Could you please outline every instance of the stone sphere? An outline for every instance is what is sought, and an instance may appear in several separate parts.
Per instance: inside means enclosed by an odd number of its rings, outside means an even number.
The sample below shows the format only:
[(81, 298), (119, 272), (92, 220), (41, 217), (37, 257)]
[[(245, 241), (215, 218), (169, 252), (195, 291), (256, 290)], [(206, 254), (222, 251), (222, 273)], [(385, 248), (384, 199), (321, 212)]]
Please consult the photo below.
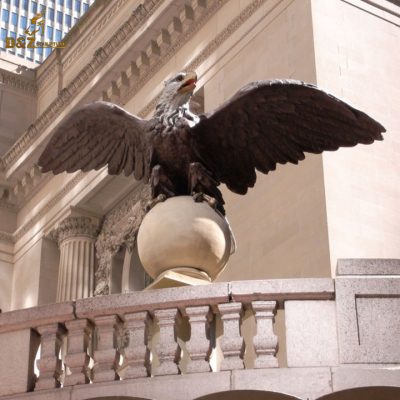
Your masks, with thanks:
[(156, 278), (162, 273), (169, 270), (178, 269), (192, 270), (195, 277), (197, 271), (201, 274), (207, 273), (210, 280), (214, 280), (223, 269), (227, 262), (230, 255), (231, 243), (231, 235), (230, 228), (226, 220), (215, 211), (205, 202), (196, 203), (191, 196), (176, 196), (158, 204), (150, 210), (143, 220), (138, 233), (137, 242), (139, 258), (145, 270), (152, 278)]

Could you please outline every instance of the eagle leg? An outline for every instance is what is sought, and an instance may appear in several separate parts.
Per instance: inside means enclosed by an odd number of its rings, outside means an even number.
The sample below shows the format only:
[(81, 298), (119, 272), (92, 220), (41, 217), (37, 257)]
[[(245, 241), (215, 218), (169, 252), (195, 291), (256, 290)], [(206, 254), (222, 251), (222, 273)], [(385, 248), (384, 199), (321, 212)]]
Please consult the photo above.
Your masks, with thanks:
[(161, 165), (157, 165), (153, 167), (150, 179), (151, 190), (151, 194), (152, 198), (156, 198), (160, 194), (164, 194), (167, 198), (172, 197), (176, 195), (174, 191), (174, 186), (172, 182)]
[(193, 197), (194, 201), (198, 202), (205, 201), (214, 209), (218, 210), (225, 216), (225, 211), (223, 206), (224, 202), (222, 195), (220, 191), (217, 187), (220, 183), (212, 177), (212, 173), (205, 168), (200, 162), (194, 162), (189, 165), (189, 180), (188, 185), (191, 193)]
[(160, 194), (155, 198), (153, 199), (148, 201), (145, 206), (145, 211), (148, 212), (156, 205), (161, 202), (164, 202), (167, 198), (164, 194)]

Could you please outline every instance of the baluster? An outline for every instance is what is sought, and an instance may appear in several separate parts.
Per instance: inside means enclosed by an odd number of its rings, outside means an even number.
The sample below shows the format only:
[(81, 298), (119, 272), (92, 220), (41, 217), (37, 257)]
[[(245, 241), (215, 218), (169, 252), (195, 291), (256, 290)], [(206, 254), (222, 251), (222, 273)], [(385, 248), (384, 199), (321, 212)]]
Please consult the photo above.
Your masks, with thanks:
[(158, 310), (154, 311), (154, 315), (157, 319), (160, 332), (159, 333), (159, 340), (156, 346), (156, 354), (160, 363), (154, 374), (157, 375), (164, 375), (177, 374), (179, 371), (177, 363), (177, 356), (178, 346), (175, 340), (175, 320), (177, 316), (177, 309), (166, 309), (164, 310)]
[(37, 330), (41, 336), (41, 351), (40, 358), (37, 363), (40, 373), (39, 378), (35, 386), (35, 390), (40, 390), (60, 387), (60, 380), (63, 372), (62, 369), (62, 362), (59, 358), (59, 354), (62, 340), (62, 335), (64, 334), (64, 330), (58, 323), (39, 327), (38, 326)]
[(210, 343), (207, 335), (209, 308), (208, 306), (199, 306), (197, 307), (186, 307), (186, 313), (189, 318), (191, 333), (189, 342), (186, 343), (186, 348), (188, 349), (191, 361), (189, 362), (186, 373), (205, 372), (210, 371), (209, 357)]
[(95, 323), (97, 330), (97, 344), (96, 349), (94, 352), (94, 358), (95, 364), (93, 370), (93, 382), (100, 382), (113, 381), (117, 379), (116, 371), (118, 367), (120, 353), (114, 348), (114, 338), (115, 331), (121, 322), (118, 316), (114, 315), (110, 315), (108, 316), (102, 316), (95, 318)]
[(87, 319), (80, 319), (78, 320), (69, 321), (65, 323), (68, 331), (67, 352), (65, 359), (65, 365), (70, 369), (70, 374), (66, 374), (64, 381), (64, 386), (69, 386), (90, 383), (90, 372), (88, 368), (90, 358), (87, 352), (89, 343), (91, 337), (92, 327), (90, 323)]
[(242, 352), (243, 340), (240, 334), (240, 316), (242, 309), (241, 303), (229, 303), (217, 305), (220, 312), (223, 323), (223, 331), (224, 333), (220, 340), (220, 345), (224, 358), (221, 364), (220, 370), (235, 370), (244, 368), (244, 364), (242, 358)]
[(129, 367), (123, 378), (127, 379), (148, 376), (148, 358), (149, 352), (147, 346), (147, 332), (149, 320), (148, 312), (138, 312), (136, 313), (125, 314), (126, 325), (129, 332), (129, 339), (128, 346), (125, 350), (126, 362)]
[(256, 336), (253, 339), (255, 350), (257, 357), (255, 361), (255, 368), (277, 367), (278, 365), (276, 355), (278, 344), (277, 336), (273, 333), (273, 323), (276, 306), (276, 301), (253, 301), (252, 305), (255, 315), (257, 330)]

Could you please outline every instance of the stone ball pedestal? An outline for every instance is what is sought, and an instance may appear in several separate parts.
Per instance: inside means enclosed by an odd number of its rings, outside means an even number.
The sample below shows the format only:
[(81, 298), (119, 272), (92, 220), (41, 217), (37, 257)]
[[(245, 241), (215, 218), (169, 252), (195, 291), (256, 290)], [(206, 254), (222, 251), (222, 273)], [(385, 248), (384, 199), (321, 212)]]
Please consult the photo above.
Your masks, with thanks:
[(158, 204), (149, 211), (143, 220), (138, 233), (137, 242), (139, 258), (146, 272), (155, 280), (148, 288), (161, 288), (178, 286), (204, 284), (212, 282), (222, 271), (226, 265), (231, 253), (232, 237), (230, 227), (226, 220), (205, 202), (195, 202), (191, 196), (176, 196)]

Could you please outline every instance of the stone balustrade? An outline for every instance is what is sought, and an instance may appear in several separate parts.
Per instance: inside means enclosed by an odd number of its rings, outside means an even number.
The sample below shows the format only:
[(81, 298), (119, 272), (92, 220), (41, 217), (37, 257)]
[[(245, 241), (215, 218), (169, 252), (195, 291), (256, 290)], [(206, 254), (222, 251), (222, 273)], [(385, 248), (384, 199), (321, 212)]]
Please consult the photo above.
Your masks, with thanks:
[[(346, 276), (340, 269), (337, 279), (284, 279), (219, 283), (194, 287), (183, 287), (101, 296), (54, 304), (0, 314), (0, 380), (10, 383), (0, 389), (0, 396), (34, 392), (37, 399), (49, 391), (88, 390), (88, 395), (101, 386), (105, 391), (113, 381), (112, 389), (130, 382), (153, 385), (159, 379), (190, 379), (197, 382), (200, 376), (209, 376), (207, 382), (217, 382), (222, 389), (226, 379), (236, 377), (235, 386), (256, 379), (258, 385), (269, 385), (270, 380), (285, 379), (295, 370), (297, 379), (303, 375), (297, 371), (304, 369), (304, 376), (319, 394), (326, 393), (318, 386), (326, 378), (330, 382), (331, 368), (339, 368), (341, 364), (361, 361), (368, 362), (367, 345), (372, 347), (371, 334), (360, 337), (361, 344), (355, 343), (353, 353), (349, 353), (353, 322), (348, 320), (348, 315), (353, 315), (354, 299), (368, 295), (359, 305), (363, 313), (358, 315), (361, 328), (372, 313), (363, 303), (370, 301), (372, 292), (385, 303), (395, 304), (400, 296), (399, 278), (392, 275), (385, 277)], [(381, 347), (375, 362), (400, 363), (399, 355), (393, 351), (384, 358)], [(276, 312), (285, 309), (285, 326), (275, 324)], [(282, 345), (287, 353), (284, 364), (278, 363), (277, 351)], [(393, 327), (397, 320), (388, 315), (388, 322)], [(196, 387), (195, 393), (201, 393), (201, 387)], [(336, 310), (342, 310), (343, 316), (337, 314)], [(387, 279), (391, 286), (384, 286)], [(381, 326), (379, 332), (385, 332)]]
[[(244, 369), (244, 350), (253, 345), (251, 352), (255, 354), (254, 368), (277, 367), (278, 338), (274, 332), (273, 323), (278, 304), (286, 299), (321, 299), (328, 300), (333, 298), (333, 281), (329, 279), (310, 279), (306, 280), (284, 280), (252, 282), (258, 293), (253, 293), (252, 286), (245, 282), (217, 283), (204, 286), (164, 289), (96, 297), (48, 305), (5, 313), (0, 316), (0, 337), (18, 331), (33, 332), (40, 337), (41, 347), (36, 356), (37, 378), (26, 375), (26, 381), (37, 380), (32, 390), (37, 391), (85, 384), (163, 375), (172, 375)], [(243, 310), (245, 306), (250, 309), (258, 330), (253, 341), (245, 346), (241, 326)], [(33, 375), (34, 358), (24, 359), (21, 371)], [(222, 320), (222, 332), (218, 332), (213, 322), (217, 317)], [(182, 321), (185, 317), (189, 327), (189, 332), (182, 332)]]

